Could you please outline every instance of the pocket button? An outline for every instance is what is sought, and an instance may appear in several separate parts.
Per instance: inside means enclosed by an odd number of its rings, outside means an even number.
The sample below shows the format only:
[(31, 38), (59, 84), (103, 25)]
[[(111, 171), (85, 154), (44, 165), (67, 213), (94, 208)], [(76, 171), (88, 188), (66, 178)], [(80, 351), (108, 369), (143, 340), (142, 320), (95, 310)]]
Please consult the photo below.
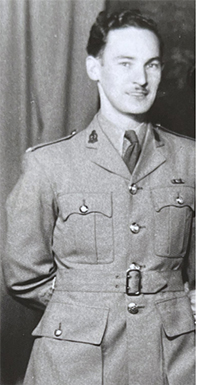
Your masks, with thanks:
[(62, 333), (63, 332), (59, 329), (56, 329), (54, 333), (56, 337), (59, 337)]
[(81, 205), (79, 209), (82, 214), (84, 214), (88, 212), (89, 208), (85, 205), (83, 203), (82, 207)]
[(59, 323), (59, 328), (54, 331), (54, 335), (57, 337), (61, 336), (62, 332), (61, 327), (61, 323)]
[(184, 201), (182, 197), (178, 197), (177, 196), (176, 201), (179, 205), (181, 205), (185, 202)]

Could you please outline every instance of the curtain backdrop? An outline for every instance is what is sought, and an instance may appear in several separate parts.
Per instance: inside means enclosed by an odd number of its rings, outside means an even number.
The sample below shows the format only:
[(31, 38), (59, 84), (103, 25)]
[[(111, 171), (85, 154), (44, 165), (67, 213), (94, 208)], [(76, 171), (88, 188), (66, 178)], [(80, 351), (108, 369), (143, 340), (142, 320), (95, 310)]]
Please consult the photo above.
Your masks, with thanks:
[[(28, 147), (42, 142), (54, 140), (66, 135), (77, 127), (82, 130), (89, 123), (96, 111), (98, 103), (96, 85), (88, 79), (85, 69), (86, 46), (90, 28), (93, 23), (98, 12), (102, 10), (104, 5), (104, 0), (0, 0), (1, 49), (0, 56), (0, 77), (1, 99), (0, 123), (1, 131), (1, 222), (2, 226), (1, 231), (1, 254), (3, 253), (5, 238), (6, 223), (4, 206), (7, 195), (13, 187), (19, 177), (22, 158), (25, 151)], [(2, 385), (13, 384), (20, 384), (27, 364), (32, 343), (31, 332), (41, 315), (25, 308), (8, 297), (3, 286), (2, 293), (2, 338), (1, 342), (2, 362)]]
[[(90, 28), (98, 12), (102, 10), (106, 4), (109, 9), (120, 7), (138, 8), (157, 21), (164, 38), (165, 48), (165, 63), (164, 76), (155, 105), (151, 112), (152, 119), (173, 130), (194, 137), (194, 31), (195, 5), (193, 0), (38, 0), (0, 0), (0, 88), (1, 94), (0, 103), (0, 179), (1, 234), (0, 251), (3, 256), (6, 230), (5, 199), (15, 184), (19, 176), (23, 154), (27, 148), (41, 142), (50, 141), (66, 135), (77, 126), (82, 129), (89, 123), (97, 109), (98, 103), (96, 87), (87, 77), (85, 69), (85, 49)], [(2, 284), (1, 314), (2, 318), (1, 326), (2, 332), (1, 346), (2, 364), (2, 385), (21, 385), (32, 345), (31, 332), (41, 315), (25, 308), (8, 297)]]

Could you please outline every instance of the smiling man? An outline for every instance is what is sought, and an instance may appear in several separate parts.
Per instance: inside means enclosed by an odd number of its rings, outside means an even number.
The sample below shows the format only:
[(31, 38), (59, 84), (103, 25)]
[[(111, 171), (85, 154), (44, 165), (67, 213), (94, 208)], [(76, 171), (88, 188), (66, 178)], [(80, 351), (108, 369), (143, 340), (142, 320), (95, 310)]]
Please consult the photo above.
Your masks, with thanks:
[[(152, 31), (131, 26), (131, 27), (116, 29), (109, 32), (107, 39), (107, 43), (103, 52), (95, 58), (94, 56), (88, 56), (87, 61), (87, 70), (89, 75), (93, 80), (97, 80), (101, 103), (101, 112), (114, 123), (117, 124), (117, 118), (120, 125), (127, 126), (125, 125), (130, 124), (133, 119), (133, 128), (135, 128), (139, 121), (145, 119), (145, 114), (150, 108), (155, 100), (157, 89), (161, 79), (161, 67), (160, 46), (158, 38)], [(88, 47), (90, 55), (92, 47)]]
[(87, 129), (56, 142), (40, 145), (27, 151), (25, 171), (8, 200), (8, 232), (7, 253), (4, 265), (5, 277), (10, 294), (27, 306), (42, 308), (45, 312), (34, 332), (35, 340), (25, 380), (25, 385), (194, 385), (194, 316), (190, 302), (194, 286), (193, 237), (194, 201), (194, 144), (192, 140), (173, 133), (161, 127), (153, 126), (147, 119), (147, 113), (154, 101), (161, 78), (163, 44), (155, 24), (135, 11), (122, 11), (111, 14), (101, 12), (91, 30), (87, 48), (88, 54), (86, 63), (88, 76), (97, 83), (100, 99), (100, 110)]

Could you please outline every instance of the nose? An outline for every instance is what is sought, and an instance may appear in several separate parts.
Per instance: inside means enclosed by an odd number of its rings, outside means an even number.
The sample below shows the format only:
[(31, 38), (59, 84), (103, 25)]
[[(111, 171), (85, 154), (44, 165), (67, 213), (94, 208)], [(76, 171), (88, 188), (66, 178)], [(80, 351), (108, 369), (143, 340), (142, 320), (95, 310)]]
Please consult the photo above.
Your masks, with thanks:
[(133, 77), (134, 83), (140, 85), (141, 87), (145, 87), (147, 84), (147, 74), (145, 68), (142, 66), (137, 66), (136, 70)]

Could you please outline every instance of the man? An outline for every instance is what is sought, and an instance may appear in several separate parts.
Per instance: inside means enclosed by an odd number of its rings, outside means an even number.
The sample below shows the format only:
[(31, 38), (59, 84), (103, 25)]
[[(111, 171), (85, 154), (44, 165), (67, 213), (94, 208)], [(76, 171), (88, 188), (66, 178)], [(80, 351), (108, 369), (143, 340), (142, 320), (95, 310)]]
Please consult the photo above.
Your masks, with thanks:
[(87, 129), (51, 144), (40, 145), (27, 151), (25, 171), (8, 200), (8, 238), (7, 255), (4, 265), (5, 276), (10, 293), (24, 304), (45, 309), (44, 315), (33, 333), (35, 341), (24, 384), (91, 385), (194, 385), (194, 320), (188, 295), (184, 292), (184, 282), (192, 290), (193, 286), (192, 224), (194, 215), (194, 145), (192, 140), (170, 132), (160, 127), (153, 127), (147, 120), (147, 112), (153, 104), (161, 78), (162, 66), (162, 42), (154, 23), (136, 12), (123, 11), (115, 14), (100, 13), (91, 30), (88, 46), (87, 71), (89, 77), (97, 83), (100, 97), (100, 110)]

